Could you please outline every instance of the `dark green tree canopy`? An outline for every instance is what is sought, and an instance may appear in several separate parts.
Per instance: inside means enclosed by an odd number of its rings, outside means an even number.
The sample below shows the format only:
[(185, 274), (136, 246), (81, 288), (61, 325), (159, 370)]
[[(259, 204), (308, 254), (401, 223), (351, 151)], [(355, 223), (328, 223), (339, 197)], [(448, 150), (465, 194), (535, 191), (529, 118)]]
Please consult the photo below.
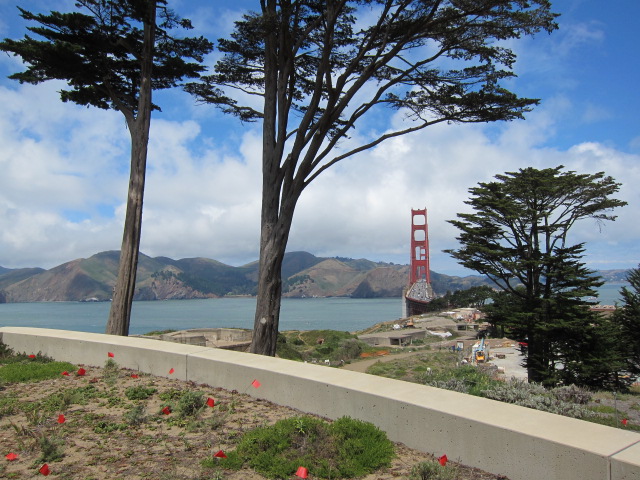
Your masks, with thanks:
[(595, 289), (603, 282), (583, 264), (584, 243), (570, 244), (569, 231), (578, 220), (592, 218), (599, 222), (616, 219), (610, 211), (627, 203), (612, 197), (621, 186), (603, 173), (580, 174), (558, 167), (541, 170), (530, 167), (496, 176), (497, 181), (484, 183), (469, 190), (471, 197), (466, 203), (472, 207), (474, 213), (460, 213), (457, 220), (449, 221), (462, 232), (457, 239), (461, 245), (458, 250), (446, 250), (464, 266), (486, 275), (503, 291), (488, 308), (489, 321), (496, 327), (508, 330), (510, 335), (523, 342), (529, 379), (551, 385), (561, 382), (588, 385), (606, 385), (610, 377), (602, 366), (602, 342), (596, 342), (598, 321), (582, 297), (597, 295)]
[(465, 203), (471, 206), (475, 213), (460, 213), (457, 220), (448, 221), (462, 231), (458, 239), (462, 246), (459, 250), (447, 250), (461, 265), (486, 275), (501, 288), (506, 288), (517, 294), (522, 291), (516, 289), (517, 285), (533, 286), (531, 282), (538, 284), (537, 289), (545, 282), (557, 292), (565, 290), (566, 272), (554, 271), (552, 258), (579, 258), (584, 250), (584, 244), (570, 245), (568, 235), (571, 228), (578, 220), (592, 218), (599, 222), (617, 218), (610, 213), (614, 208), (626, 205), (626, 202), (612, 198), (621, 185), (602, 172), (594, 174), (581, 174), (571, 171), (563, 171), (563, 166), (540, 170), (531, 167), (495, 176), (498, 181), (485, 183), (468, 190), (472, 198)]
[[(6, 39), (0, 43), (0, 49), (20, 56), (28, 66), (24, 72), (16, 73), (9, 77), (24, 83), (36, 84), (53, 79), (66, 81), (69, 87), (60, 91), (61, 100), (104, 109), (114, 108), (134, 117), (137, 113), (140, 88), (140, 66), (143, 58), (144, 30), (145, 18), (152, 14), (155, 23), (155, 3), (143, 0), (116, 1), (110, 0), (78, 0), (75, 5), (83, 12), (35, 14), (18, 7), (23, 18), (38, 24), (27, 29), (41, 39), (27, 35), (21, 40)], [(191, 29), (190, 21), (180, 18), (166, 6), (166, 0), (158, 2), (158, 21), (155, 30), (155, 44), (152, 73), (152, 90), (176, 87), (183, 78), (196, 78), (205, 70), (201, 63), (205, 54), (211, 51), (213, 45), (203, 37), (177, 38), (169, 34), (176, 29)], [(197, 60), (192, 63), (185, 59)]]
[(616, 349), (623, 365), (620, 371), (627, 374), (627, 382), (633, 381), (640, 373), (640, 341), (637, 333), (640, 331), (640, 265), (638, 268), (632, 269), (627, 276), (628, 286), (624, 286), (620, 292), (622, 303), (614, 313), (612, 321), (616, 330), (619, 334), (616, 344)]

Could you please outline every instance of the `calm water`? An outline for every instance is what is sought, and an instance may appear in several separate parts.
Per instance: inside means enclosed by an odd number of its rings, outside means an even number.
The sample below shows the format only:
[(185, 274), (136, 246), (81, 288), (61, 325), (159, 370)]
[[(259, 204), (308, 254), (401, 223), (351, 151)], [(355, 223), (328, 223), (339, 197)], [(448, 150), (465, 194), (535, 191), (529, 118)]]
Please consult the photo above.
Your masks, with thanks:
[[(227, 327), (252, 328), (256, 302), (254, 298), (223, 298), (219, 299), (134, 302), (130, 330), (130, 334), (141, 334), (154, 330), (208, 327)], [(283, 299), (280, 326), (280, 330), (297, 330), (328, 329), (346, 331), (360, 330), (376, 323), (400, 318), (402, 313), (401, 298), (382, 299), (314, 298), (310, 299)], [(59, 302), (0, 304), (0, 326), (26, 326), (103, 333), (106, 325), (110, 304), (106, 302), (97, 303)]]
[[(130, 334), (141, 334), (154, 330), (217, 327), (253, 328), (253, 319), (255, 307), (255, 298), (224, 298), (220, 299), (134, 302), (130, 330)], [(392, 320), (402, 317), (401, 298), (369, 299), (331, 298), (315, 298), (311, 299), (283, 299), (280, 326), (280, 330), (297, 330), (328, 329), (344, 331), (360, 330), (379, 322)], [(106, 325), (110, 303), (44, 302), (31, 303), (0, 304), (0, 326), (26, 326), (103, 333)], [(607, 285), (601, 286), (599, 300), (603, 304), (613, 304), (619, 300), (620, 285)]]

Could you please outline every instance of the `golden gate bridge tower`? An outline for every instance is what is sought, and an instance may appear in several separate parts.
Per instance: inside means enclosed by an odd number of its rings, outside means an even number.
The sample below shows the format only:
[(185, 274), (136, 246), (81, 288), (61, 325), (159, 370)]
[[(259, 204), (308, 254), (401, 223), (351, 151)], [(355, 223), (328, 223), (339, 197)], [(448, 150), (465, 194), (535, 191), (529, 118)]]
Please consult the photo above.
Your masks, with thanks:
[(428, 303), (435, 297), (431, 286), (429, 256), (429, 248), (427, 214), (427, 208), (423, 209), (411, 209), (412, 220), (411, 225), (411, 252), (409, 285), (405, 294), (405, 316), (419, 315), (426, 312)]

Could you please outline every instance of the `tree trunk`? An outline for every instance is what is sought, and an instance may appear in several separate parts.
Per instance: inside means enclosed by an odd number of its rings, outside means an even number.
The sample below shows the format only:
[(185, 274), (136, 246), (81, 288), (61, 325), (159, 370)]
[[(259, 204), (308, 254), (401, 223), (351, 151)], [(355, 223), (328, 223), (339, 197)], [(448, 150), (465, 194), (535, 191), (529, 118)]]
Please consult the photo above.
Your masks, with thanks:
[(147, 151), (147, 141), (143, 138), (145, 133), (136, 131), (145, 129), (137, 120), (135, 124), (135, 130), (131, 132), (132, 141), (131, 166), (125, 222), (119, 262), (118, 276), (114, 290), (106, 331), (107, 334), (128, 336), (132, 304), (134, 294), (141, 233), (143, 200), (145, 179)]
[(264, 175), (259, 270), (257, 301), (252, 342), (250, 352), (274, 357), (276, 352), (282, 289), (282, 264), (287, 244), (295, 207), (299, 194), (283, 193), (280, 200), (280, 189), (273, 183), (269, 183), (269, 175)]
[(107, 334), (127, 336), (129, 331), (132, 303), (134, 295), (141, 234), (143, 202), (152, 101), (152, 70), (154, 57), (156, 5), (155, 0), (149, 0), (148, 10), (144, 25), (144, 41), (141, 65), (140, 87), (137, 116), (132, 112), (123, 111), (129, 127), (131, 138), (131, 162), (125, 223), (120, 254), (118, 273), (106, 329)]

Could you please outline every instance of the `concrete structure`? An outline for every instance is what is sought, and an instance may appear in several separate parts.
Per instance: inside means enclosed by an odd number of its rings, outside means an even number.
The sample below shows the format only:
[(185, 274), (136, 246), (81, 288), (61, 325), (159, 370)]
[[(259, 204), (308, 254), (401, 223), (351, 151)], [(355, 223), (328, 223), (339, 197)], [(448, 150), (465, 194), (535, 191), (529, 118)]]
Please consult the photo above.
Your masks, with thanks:
[[(440, 389), (354, 372), (225, 350), (136, 338), (35, 328), (1, 327), (0, 341), (18, 352), (42, 353), (59, 360), (98, 366), (103, 365), (109, 352), (114, 353), (114, 360), (121, 366), (168, 378), (170, 369), (174, 369), (173, 377), (237, 391), (314, 414), (334, 419), (346, 415), (376, 424), (392, 439), (413, 448), (439, 456), (445, 454), (452, 460), (516, 480), (640, 480), (640, 434)], [(258, 389), (251, 386), (255, 378), (262, 384)]]
[(413, 340), (424, 339), (427, 333), (424, 329), (408, 329), (395, 330), (370, 334), (358, 335), (358, 339), (372, 346), (412, 346)]
[(252, 331), (245, 329), (223, 328), (201, 328), (199, 329), (189, 329), (149, 336), (138, 336), (136, 337), (147, 338), (205, 347), (219, 348), (240, 351), (247, 351), (250, 345), (252, 338)]

